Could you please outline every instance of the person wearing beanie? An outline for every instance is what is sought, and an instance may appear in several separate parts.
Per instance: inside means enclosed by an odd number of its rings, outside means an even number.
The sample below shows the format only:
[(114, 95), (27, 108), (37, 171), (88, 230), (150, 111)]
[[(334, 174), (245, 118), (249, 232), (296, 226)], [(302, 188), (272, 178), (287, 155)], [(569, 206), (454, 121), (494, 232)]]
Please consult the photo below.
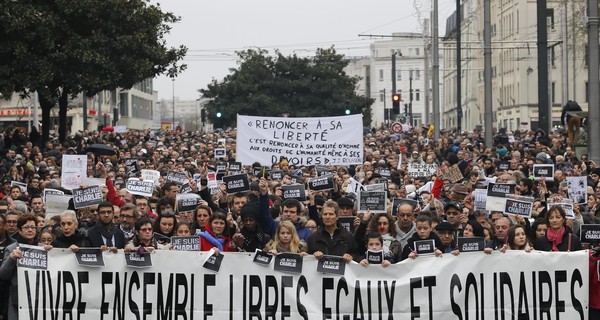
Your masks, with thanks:
[(257, 222), (257, 220), (259, 213), (259, 205), (254, 202), (243, 204), (240, 211), (241, 221), (241, 228), (239, 233), (234, 234), (233, 239), (237, 246), (238, 251), (247, 252), (253, 252), (257, 249), (262, 250), (270, 240), (270, 236), (263, 232)]

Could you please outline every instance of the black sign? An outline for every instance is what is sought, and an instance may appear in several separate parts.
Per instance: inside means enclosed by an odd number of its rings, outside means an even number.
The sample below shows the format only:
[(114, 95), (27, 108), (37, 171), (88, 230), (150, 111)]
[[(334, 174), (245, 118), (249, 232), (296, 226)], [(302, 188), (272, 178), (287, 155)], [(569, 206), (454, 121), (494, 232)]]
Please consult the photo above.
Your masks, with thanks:
[(514, 194), (515, 192), (516, 185), (514, 184), (503, 184), (491, 183), (491, 181), (488, 185), (487, 194), (488, 197), (496, 197), (505, 198), (505, 195), (510, 194)]
[(304, 185), (298, 184), (295, 184), (291, 185), (283, 185), (282, 188), (282, 193), (283, 200), (291, 199), (295, 199), (302, 202), (306, 200), (306, 191)]
[(87, 207), (99, 204), (102, 202), (102, 194), (100, 186), (93, 186), (83, 189), (72, 189), (74, 208), (77, 209)]
[(226, 172), (228, 167), (228, 163), (224, 162), (218, 162), (215, 167), (216, 171), (219, 172)]
[(295, 273), (299, 274), (302, 273), (303, 262), (303, 258), (300, 254), (288, 253), (279, 253), (275, 258), (274, 270), (282, 272)]
[(254, 262), (261, 265), (268, 266), (271, 262), (273, 259), (273, 255), (266, 251), (259, 250), (257, 249), (254, 256), (253, 261)]
[(220, 268), (224, 256), (221, 252), (218, 256), (215, 256), (214, 254), (209, 257), (203, 265), (204, 268), (211, 270), (215, 272), (219, 272)]
[(274, 170), (276, 171), (271, 171), (270, 175), (272, 180), (282, 180), (283, 178), (283, 171), (281, 170)]
[(151, 197), (153, 193), (154, 181), (146, 180), (140, 180), (136, 178), (128, 178), (126, 185), (126, 189), (129, 193), (146, 197)]
[(525, 218), (531, 218), (533, 203), (531, 202), (518, 200), (516, 199), (507, 198), (504, 211), (505, 214), (516, 215), (521, 216)]
[(545, 181), (554, 181), (554, 165), (552, 164), (534, 164), (533, 168), (533, 172), (534, 180), (536, 181), (540, 180), (541, 177), (546, 177)]
[(186, 194), (194, 192), (190, 185), (189, 182), (187, 182), (182, 185), (181, 185), (179, 190), (178, 193), (181, 194)]
[(368, 250), (366, 253), (366, 258), (370, 265), (371, 264), (382, 264), (382, 263), (384, 259), (384, 253), (382, 250), (378, 251), (374, 251)]
[(48, 252), (41, 247), (21, 244), (20, 243), (19, 248), (22, 252), (22, 258), (18, 259), (17, 264), (20, 267), (28, 268), (33, 269), (39, 269), (46, 270), (48, 262)]
[(345, 269), (346, 264), (342, 257), (336, 256), (324, 255), (321, 259), (317, 261), (317, 271), (319, 272), (331, 274), (344, 275)]
[(136, 253), (124, 253), (126, 264), (128, 267), (142, 268), (152, 267), (151, 253), (149, 252), (143, 252), (142, 254)]
[(332, 175), (334, 172), (330, 170), (326, 167), (316, 167), (317, 175), (319, 177), (325, 176), (328, 175)]
[(176, 184), (177, 185), (182, 185), (189, 181), (186, 175), (186, 174), (178, 172), (172, 171), (168, 171), (167, 173), (166, 182), (172, 182)]
[(500, 164), (499, 162), (498, 169), (501, 171), (505, 171), (509, 170), (510, 166), (508, 162), (501, 162)]
[(484, 251), (485, 247), (485, 242), (484, 238), (480, 237), (460, 237), (457, 239), (458, 249), (461, 252), (469, 252)]
[(334, 183), (332, 174), (327, 176), (324, 176), (310, 179), (308, 183), (309, 187), (310, 190), (319, 191), (325, 190), (329, 190), (334, 188)]
[(386, 206), (387, 192), (383, 191), (361, 191), (359, 195), (359, 204), (358, 211), (365, 211), (369, 210), (372, 212), (386, 212)]
[(416, 200), (407, 199), (403, 198), (394, 198), (392, 202), (393, 204), (392, 210), (392, 214), (393, 216), (397, 216), (398, 212), (398, 208), (401, 204), (406, 203), (410, 204), (414, 211), (418, 204)]
[(434, 254), (436, 249), (435, 244), (435, 240), (433, 239), (426, 239), (428, 240), (423, 240), (415, 241), (414, 244), (415, 253), (418, 255), (427, 255)]
[(262, 177), (266, 178), (270, 175), (271, 169), (267, 167), (253, 167), (253, 174), (255, 177), (262, 178)]
[(598, 224), (582, 224), (580, 227), (580, 236), (581, 242), (588, 243), (595, 245), (599, 243), (600, 243), (600, 225)]
[(340, 216), (338, 219), (338, 221), (342, 227), (346, 229), (352, 233), (354, 233), (355, 230), (354, 225), (355, 216)]
[(105, 265), (103, 258), (102, 251), (98, 248), (80, 248), (75, 254), (78, 264), (80, 265), (96, 267), (104, 267)]
[(173, 247), (172, 250), (185, 251), (200, 251), (200, 237), (196, 236), (172, 236), (171, 239), (171, 243)]
[(195, 211), (196, 209), (198, 204), (198, 200), (200, 197), (199, 195), (191, 193), (187, 194), (181, 194), (177, 195), (176, 199), (177, 203), (177, 212), (182, 213), (180, 212), (184, 212)]
[(379, 174), (383, 177), (390, 177), (391, 175), (391, 171), (388, 169), (381, 168)]
[(234, 172), (241, 172), (242, 170), (242, 163), (240, 162), (230, 162), (229, 161), (228, 166), (229, 171)]
[(238, 192), (241, 192), (250, 190), (250, 185), (248, 175), (244, 173), (245, 174), (240, 174), (228, 176), (223, 177), (223, 182), (226, 187), (226, 192), (230, 194), (234, 194)]

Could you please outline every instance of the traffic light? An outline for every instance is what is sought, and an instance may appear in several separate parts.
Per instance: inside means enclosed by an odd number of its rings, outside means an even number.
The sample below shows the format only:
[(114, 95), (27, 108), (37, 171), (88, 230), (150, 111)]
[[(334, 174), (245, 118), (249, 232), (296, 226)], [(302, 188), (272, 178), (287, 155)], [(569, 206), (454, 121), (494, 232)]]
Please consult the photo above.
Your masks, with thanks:
[(345, 113), (346, 115), (350, 115), (351, 114), (351, 110), (348, 108), (346, 108)]
[(401, 99), (400, 94), (396, 93), (395, 92), (392, 96), (392, 106), (393, 106), (392, 110), (394, 114), (399, 114), (400, 112), (400, 101)]
[(216, 115), (217, 118), (221, 118), (222, 117), (222, 113), (221, 112), (217, 112)]

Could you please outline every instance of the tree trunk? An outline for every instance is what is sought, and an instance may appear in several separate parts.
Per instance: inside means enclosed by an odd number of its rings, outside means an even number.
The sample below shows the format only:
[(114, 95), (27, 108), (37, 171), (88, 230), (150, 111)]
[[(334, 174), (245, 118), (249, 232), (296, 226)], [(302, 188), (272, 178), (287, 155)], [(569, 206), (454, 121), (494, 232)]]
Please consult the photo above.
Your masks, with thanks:
[(67, 131), (67, 121), (68, 99), (68, 95), (64, 89), (63, 90), (61, 95), (59, 98), (59, 139), (60, 143), (62, 143), (66, 141)]
[(41, 149), (44, 150), (46, 149), (46, 145), (49, 139), (50, 123), (50, 114), (51, 110), (54, 106), (54, 103), (41, 94), (39, 94), (39, 100), (42, 111), (42, 126), (41, 145)]

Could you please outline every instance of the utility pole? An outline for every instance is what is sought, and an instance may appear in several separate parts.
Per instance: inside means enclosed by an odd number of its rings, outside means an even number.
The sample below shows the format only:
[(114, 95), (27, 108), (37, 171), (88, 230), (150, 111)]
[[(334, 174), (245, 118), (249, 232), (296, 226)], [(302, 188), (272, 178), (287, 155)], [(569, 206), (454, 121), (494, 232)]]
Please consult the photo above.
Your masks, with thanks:
[[(430, 94), (429, 71), (429, 56), (428, 52), (430, 48), (427, 41), (425, 41), (424, 54), (424, 99), (425, 97), (424, 106), (425, 112), (424, 123), (429, 126), (430, 123)], [(429, 34), (429, 21), (425, 18), (425, 35), (428, 36)]]
[[(399, 54), (395, 51), (394, 51), (391, 57), (391, 70), (392, 90), (392, 95), (396, 93), (396, 64), (396, 55)], [(384, 107), (387, 114), (388, 124), (387, 122), (388, 128), (391, 124), (391, 120), (390, 113), (385, 107), (387, 98), (385, 94), (385, 88), (384, 91)]]
[(412, 106), (413, 98), (413, 90), (412, 85), (413, 79), (414, 78), (410, 77), (409, 82), (409, 114), (410, 124), (413, 125), (413, 110)]
[(561, 44), (562, 52), (562, 104), (563, 107), (569, 99), (568, 95), (568, 87), (569, 83), (568, 75), (569, 71), (568, 64), (568, 43), (567, 20), (567, 2), (569, 1), (564, 1), (563, 6), (561, 17), (561, 34), (562, 40)]
[(597, 163), (600, 162), (600, 132), (600, 104), (600, 93), (598, 89), (600, 85), (599, 72), (599, 57), (598, 53), (599, 47), (599, 28), (598, 5), (598, 0), (588, 0), (588, 53), (589, 59), (588, 76), (589, 100), (588, 104), (589, 118), (589, 123), (594, 125), (588, 125), (589, 134), (588, 135), (588, 150), (589, 158)]
[(172, 82), (172, 124), (171, 129), (174, 130), (175, 130), (175, 80), (173, 77)]
[(548, 88), (548, 59), (547, 36), (547, 0), (537, 0), (537, 31), (538, 43), (537, 41), (538, 55), (538, 113), (539, 117), (538, 122), (538, 127), (548, 134), (550, 130), (549, 123), (550, 125), (549, 117), (551, 120), (551, 107), (549, 103), (547, 88)]
[(436, 143), (439, 138), (440, 124), (440, 112), (439, 89), (439, 54), (438, 49), (439, 45), (438, 30), (438, 0), (434, 0), (433, 5), (433, 44), (432, 48), (433, 54), (432, 79), (433, 91), (432, 90), (433, 98), (433, 110), (434, 136)]
[(386, 94), (386, 90), (384, 87), (383, 92), (384, 112), (384, 120), (387, 120), (386, 124), (389, 128), (391, 121), (390, 114), (388, 109), (387, 108), (386, 102), (387, 98)]
[(459, 134), (462, 130), (462, 120), (461, 85), (461, 76), (462, 72), (461, 67), (461, 7), (460, 0), (456, 0), (456, 67), (457, 73), (456, 75), (457, 79), (456, 83), (457, 111), (457, 130)]
[(485, 119), (484, 136), (485, 146), (489, 147), (493, 146), (493, 119), (492, 96), (492, 65), (491, 58), (492, 60), (491, 39), (491, 9), (490, 0), (484, 0), (484, 121)]

